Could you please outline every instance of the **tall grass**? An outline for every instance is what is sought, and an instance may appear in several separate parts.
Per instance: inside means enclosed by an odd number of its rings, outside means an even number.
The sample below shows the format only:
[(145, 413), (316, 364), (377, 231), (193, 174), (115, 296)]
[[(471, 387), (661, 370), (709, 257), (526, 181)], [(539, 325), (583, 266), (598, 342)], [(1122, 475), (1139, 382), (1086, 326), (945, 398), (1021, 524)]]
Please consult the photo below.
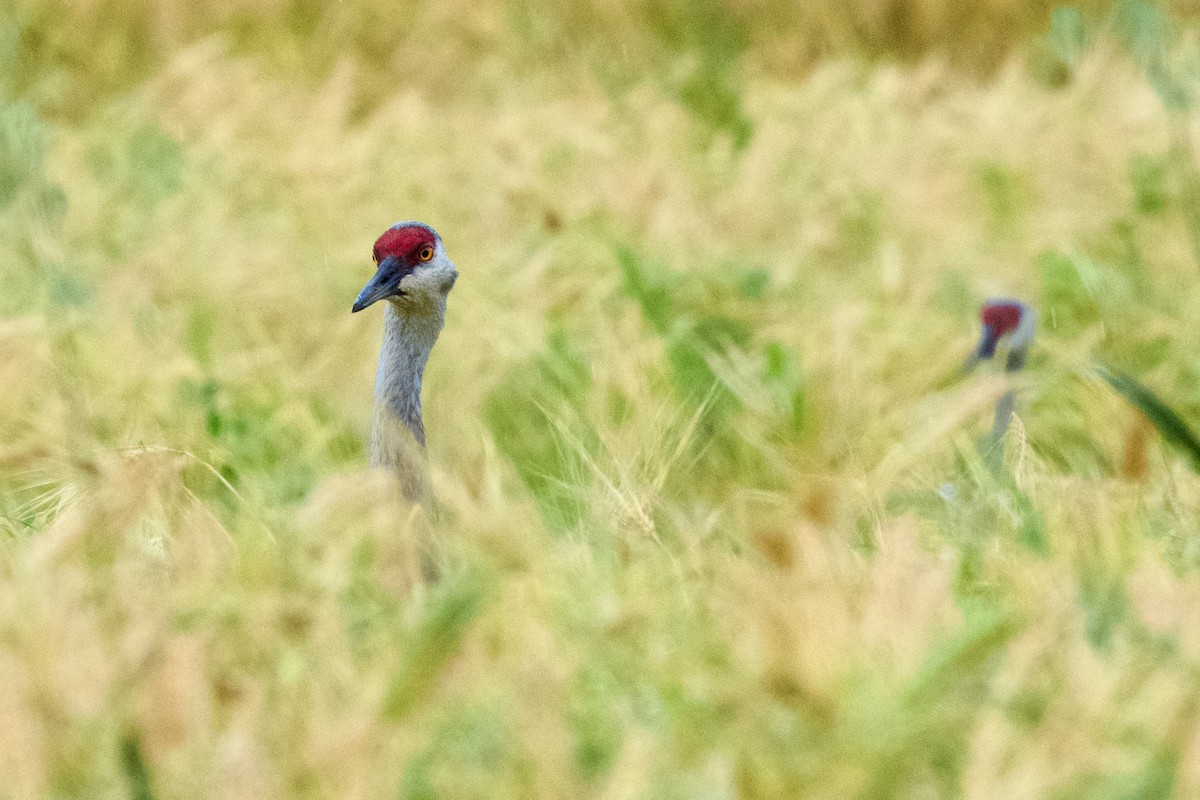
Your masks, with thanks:
[[(773, 5), (383, 5), (22, 3), (7, 12), (1, 44), (0, 187), (0, 797), (266, 798), (1189, 797), (1200, 791), (1197, 749), (1200, 480), (1094, 372), (1096, 356), (1152, 384), (1191, 425), (1200, 413), (1200, 301), (1170, 112), (1120, 40), (1102, 29), (1066, 66), (1053, 67), (1048, 13), (1035, 3), (926, 9), (930, 19), (988, 20), (1003, 54), (956, 62), (950, 28), (881, 26), (904, 45), (874, 44), (857, 20), (886, 9), (866, 2), (841, 15), (819, 4), (795, 20)], [(388, 223), (410, 217), (435, 224), (462, 272), (426, 381), (427, 425), (440, 515), (430, 530), (364, 462), (380, 320), (348, 309), (370, 271), (369, 244)], [(1008, 383), (1000, 375), (948, 380), (972, 346), (979, 300), (1010, 293), (1037, 303), (1042, 323), (999, 472), (973, 446)], [(446, 566), (439, 582), (421, 578), (429, 538)]]

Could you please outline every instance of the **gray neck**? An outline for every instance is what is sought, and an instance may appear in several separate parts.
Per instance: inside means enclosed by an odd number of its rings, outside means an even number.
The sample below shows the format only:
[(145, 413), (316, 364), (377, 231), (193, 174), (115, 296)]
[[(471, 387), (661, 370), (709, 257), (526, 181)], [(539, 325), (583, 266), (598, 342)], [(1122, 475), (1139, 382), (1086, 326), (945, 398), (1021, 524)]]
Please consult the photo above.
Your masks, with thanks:
[(420, 397), (423, 373), (431, 351), (443, 325), (445, 309), (445, 297), (438, 302), (418, 305), (403, 298), (388, 301), (385, 313), (385, 328), (375, 387), (376, 411), (372, 443), (372, 464), (394, 467), (399, 471), (411, 499), (420, 499), (425, 483), (423, 459), (425, 440)]

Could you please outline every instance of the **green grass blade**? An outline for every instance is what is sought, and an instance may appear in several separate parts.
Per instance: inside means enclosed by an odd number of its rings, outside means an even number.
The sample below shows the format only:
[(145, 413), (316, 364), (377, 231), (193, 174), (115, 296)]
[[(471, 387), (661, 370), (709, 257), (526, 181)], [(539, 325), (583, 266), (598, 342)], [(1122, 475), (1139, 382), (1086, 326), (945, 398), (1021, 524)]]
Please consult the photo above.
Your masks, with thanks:
[(121, 740), (121, 763), (129, 785), (130, 797), (134, 800), (156, 800), (156, 796), (153, 792), (150, 773), (145, 761), (139, 738), (136, 733), (130, 732)]
[(406, 644), (404, 656), (392, 680), (383, 704), (384, 714), (390, 718), (397, 719), (403, 717), (423, 698), (445, 666), (458, 651), (468, 629), (485, 606), (485, 591), (477, 580), (465, 575), (456, 581), (442, 584), (431, 598), (427, 612)]
[(1200, 472), (1200, 440), (1180, 415), (1148, 387), (1128, 374), (1110, 369), (1100, 364), (1098, 373), (1119, 394), (1140, 410), (1168, 443), (1180, 449), (1189, 456), (1194, 469)]

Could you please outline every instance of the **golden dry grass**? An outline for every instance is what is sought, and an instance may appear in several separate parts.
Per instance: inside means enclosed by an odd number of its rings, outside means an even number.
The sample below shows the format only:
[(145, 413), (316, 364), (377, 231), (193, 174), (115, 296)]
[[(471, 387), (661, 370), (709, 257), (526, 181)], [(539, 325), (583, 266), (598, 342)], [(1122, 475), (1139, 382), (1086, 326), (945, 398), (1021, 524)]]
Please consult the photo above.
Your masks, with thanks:
[[(1136, 372), (1196, 418), (1200, 298), (1186, 224), (1188, 188), (1171, 117), (1130, 59), (1109, 41), (1063, 75), (1047, 79), (1024, 33), (1044, 28), (1037, 3), (991, 3), (990, 25), (1021, 20), (983, 80), (938, 56), (941, 28), (875, 46), (821, 32), (854, 22), (829, 10), (787, 27), (739, 6), (408, 6), (397, 29), (380, 5), (321, 11), (285, 4), (205, 6), (20, 2), (0, 116), (0, 552), (0, 798), (1166, 798), (1200, 794), (1199, 478), (1094, 376), (1093, 354)], [(392, 500), (387, 478), (364, 470), (379, 319), (348, 308), (370, 271), (369, 244), (394, 219), (434, 223), (462, 272), (425, 384), (442, 580), (421, 580), (419, 519)], [(1011, 292), (1038, 303), (1043, 325), (999, 472), (975, 450), (1003, 377), (950, 378), (972, 345), (979, 298)], [(742, 20), (736, 52), (653, 29), (700, 7)], [(620, 39), (640, 47), (607, 73), (595, 54)], [(601, 11), (593, 48), (562, 52)], [(504, 39), (522, 13), (550, 31)], [(860, 60), (877, 49), (915, 61)], [(935, 5), (894, 6), (944, 19)]]

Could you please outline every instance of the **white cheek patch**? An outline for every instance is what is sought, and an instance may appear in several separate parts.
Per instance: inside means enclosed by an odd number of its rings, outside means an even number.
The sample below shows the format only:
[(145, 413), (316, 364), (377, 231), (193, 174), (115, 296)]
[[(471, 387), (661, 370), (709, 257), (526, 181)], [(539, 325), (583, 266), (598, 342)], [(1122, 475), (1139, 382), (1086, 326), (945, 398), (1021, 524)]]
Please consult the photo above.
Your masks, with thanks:
[(1027, 346), (1031, 341), (1036, 330), (1036, 312), (1031, 308), (1025, 307), (1023, 311), (1020, 322), (1015, 330), (1009, 334), (1009, 347), (1016, 348)]

